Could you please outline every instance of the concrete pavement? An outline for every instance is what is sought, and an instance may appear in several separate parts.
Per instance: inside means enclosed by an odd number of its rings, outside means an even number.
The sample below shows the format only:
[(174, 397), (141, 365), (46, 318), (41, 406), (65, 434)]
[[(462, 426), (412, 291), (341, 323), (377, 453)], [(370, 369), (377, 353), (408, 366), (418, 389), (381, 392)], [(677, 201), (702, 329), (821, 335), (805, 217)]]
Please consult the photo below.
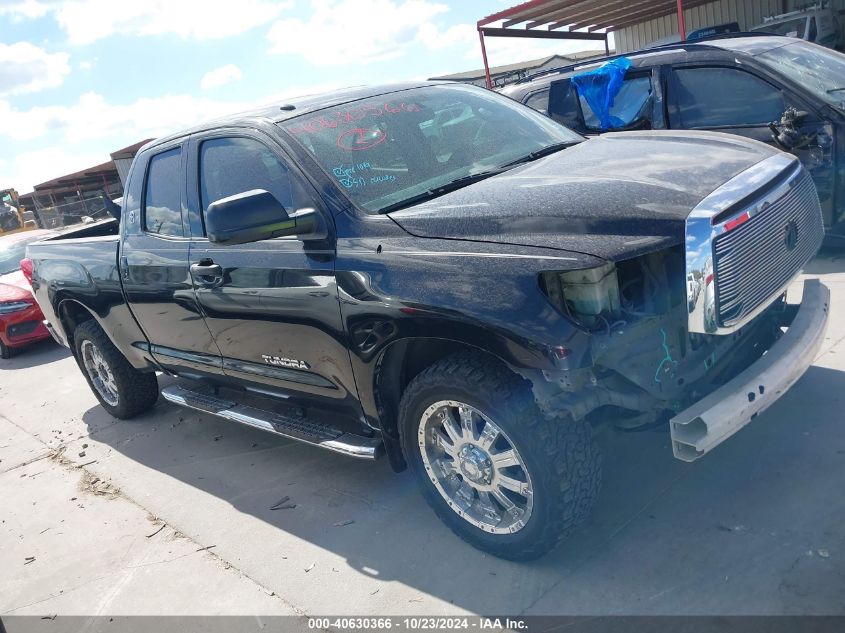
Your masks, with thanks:
[[(14, 571), (0, 579), (0, 613), (79, 614), (170, 613), (421, 614), (493, 613), (532, 614), (845, 614), (845, 429), (842, 412), (845, 387), (845, 259), (824, 259), (814, 262), (807, 274), (820, 277), (832, 288), (832, 321), (822, 354), (801, 381), (769, 411), (701, 461), (688, 465), (673, 459), (666, 428), (640, 433), (607, 432), (599, 436), (605, 458), (604, 491), (593, 518), (554, 554), (531, 564), (508, 563), (479, 553), (455, 537), (427, 508), (407, 472), (394, 476), (385, 461), (374, 463), (353, 460), (175, 407), (161, 400), (152, 412), (132, 421), (115, 421), (98, 406), (69, 354), (49, 342), (0, 365), (0, 489), (3, 499), (0, 568)], [(284, 496), (291, 507), (271, 509)]]
[[(3, 500), (0, 565), (6, 572), (0, 579), (0, 615), (88, 615), (169, 613), (174, 614), (249, 614), (298, 615), (297, 611), (278, 596), (204, 547), (124, 497), (112, 481), (105, 480), (65, 457), (63, 449), (52, 450), (5, 418), (0, 418), (0, 444), (3, 456), (0, 484)], [(10, 452), (28, 456), (19, 462)]]

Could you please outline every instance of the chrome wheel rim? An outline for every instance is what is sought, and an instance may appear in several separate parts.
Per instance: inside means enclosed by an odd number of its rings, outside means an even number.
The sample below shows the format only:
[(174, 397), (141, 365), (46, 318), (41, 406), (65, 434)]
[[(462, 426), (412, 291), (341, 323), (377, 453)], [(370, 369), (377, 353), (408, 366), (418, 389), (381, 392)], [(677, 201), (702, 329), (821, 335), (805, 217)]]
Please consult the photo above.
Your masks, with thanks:
[(516, 533), (527, 524), (533, 510), (533, 487), (528, 469), (512, 441), (491, 418), (470, 405), (454, 401), (439, 401), (427, 408), (423, 414), (418, 428), (418, 445), (427, 476), (451, 509), (465, 520), (486, 532), (496, 534)]
[(96, 391), (106, 403), (112, 406), (117, 406), (119, 400), (118, 391), (113, 373), (97, 346), (89, 340), (84, 340), (81, 346), (81, 353), (83, 365)]

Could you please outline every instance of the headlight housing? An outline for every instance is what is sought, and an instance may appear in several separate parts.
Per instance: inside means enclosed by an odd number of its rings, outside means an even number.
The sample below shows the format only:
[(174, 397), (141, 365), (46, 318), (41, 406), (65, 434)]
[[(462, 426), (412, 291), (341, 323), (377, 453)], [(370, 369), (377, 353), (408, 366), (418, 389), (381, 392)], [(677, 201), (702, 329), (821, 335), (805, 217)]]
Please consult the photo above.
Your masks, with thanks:
[(30, 308), (33, 304), (29, 302), (25, 301), (13, 301), (11, 302), (0, 303), (0, 315), (13, 313), (25, 310)]
[(621, 310), (619, 288), (616, 266), (609, 262), (597, 267), (573, 271), (541, 273), (541, 286), (549, 299), (559, 310), (583, 326), (591, 329), (601, 323), (602, 319), (607, 321), (618, 316)]

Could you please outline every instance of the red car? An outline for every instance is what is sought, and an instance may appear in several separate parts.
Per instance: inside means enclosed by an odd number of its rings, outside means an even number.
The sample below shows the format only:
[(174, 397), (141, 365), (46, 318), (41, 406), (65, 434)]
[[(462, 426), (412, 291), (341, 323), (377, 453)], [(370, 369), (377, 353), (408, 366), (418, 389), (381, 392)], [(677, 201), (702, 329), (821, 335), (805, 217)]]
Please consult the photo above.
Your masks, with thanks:
[(32, 294), (31, 288), (20, 267), (20, 261), (24, 258), (27, 244), (55, 235), (51, 230), (33, 230), (0, 236), (0, 358), (7, 359), (11, 357), (17, 348), (48, 338), (50, 334), (43, 324), (43, 315)]

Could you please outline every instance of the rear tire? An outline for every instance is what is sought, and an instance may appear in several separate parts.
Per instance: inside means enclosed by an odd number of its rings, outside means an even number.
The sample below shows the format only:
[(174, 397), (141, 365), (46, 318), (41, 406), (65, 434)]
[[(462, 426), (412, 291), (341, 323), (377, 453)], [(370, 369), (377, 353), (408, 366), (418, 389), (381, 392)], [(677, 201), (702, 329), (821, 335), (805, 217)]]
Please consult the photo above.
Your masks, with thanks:
[(150, 409), (156, 403), (159, 393), (157, 379), (154, 373), (141, 372), (133, 367), (113, 344), (99, 325), (93, 319), (79, 324), (74, 333), (74, 343), (76, 359), (92, 391), (106, 411), (116, 418), (125, 419), (134, 417)]
[(553, 418), (545, 417), (536, 404), (530, 384), (484, 353), (462, 353), (439, 361), (413, 379), (401, 398), (399, 417), (401, 442), (408, 462), (430, 507), (457, 535), (475, 547), (504, 559), (525, 561), (538, 558), (556, 547), (560, 541), (589, 516), (601, 486), (601, 457), (592, 440), (592, 429), (586, 421), (573, 421), (567, 414)]

